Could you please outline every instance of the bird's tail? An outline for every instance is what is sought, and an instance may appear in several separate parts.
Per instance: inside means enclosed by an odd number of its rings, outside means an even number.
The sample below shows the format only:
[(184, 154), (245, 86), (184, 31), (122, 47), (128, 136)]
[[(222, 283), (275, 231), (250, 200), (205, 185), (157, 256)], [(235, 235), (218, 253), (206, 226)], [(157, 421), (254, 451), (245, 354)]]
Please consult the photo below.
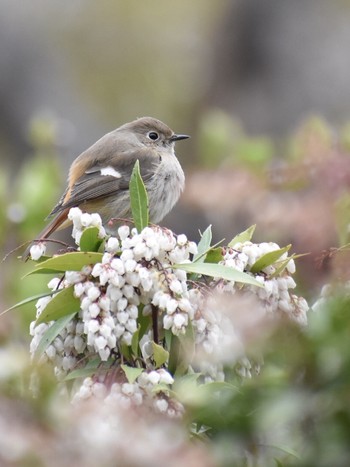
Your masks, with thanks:
[(68, 226), (67, 220), (67, 216), (69, 211), (69, 207), (61, 212), (58, 213), (45, 228), (44, 228), (33, 242), (31, 242), (22, 255), (22, 260), (27, 261), (30, 255), (30, 250), (33, 245), (46, 239), (54, 232)]

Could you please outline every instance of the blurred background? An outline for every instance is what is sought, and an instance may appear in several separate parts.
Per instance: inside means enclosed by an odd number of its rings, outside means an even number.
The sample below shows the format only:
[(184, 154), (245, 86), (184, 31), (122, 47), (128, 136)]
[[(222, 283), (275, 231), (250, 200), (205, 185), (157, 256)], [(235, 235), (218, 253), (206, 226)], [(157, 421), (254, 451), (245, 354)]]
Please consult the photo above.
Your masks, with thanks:
[[(161, 119), (177, 132), (190, 134), (193, 138), (177, 145), (177, 153), (186, 174), (186, 189), (178, 205), (162, 224), (197, 241), (202, 230), (212, 223), (215, 242), (225, 238), (227, 242), (239, 232), (256, 223), (255, 241), (274, 241), (283, 246), (292, 242), (296, 254), (310, 253), (297, 261), (299, 291), (312, 302), (323, 284), (335, 277), (350, 279), (347, 255), (332, 261), (331, 249), (349, 242), (350, 176), (350, 0), (215, 0), (200, 0), (169, 2), (127, 0), (72, 0), (66, 3), (59, 0), (0, 0), (0, 221), (2, 258), (23, 243), (33, 239), (43, 226), (46, 217), (64, 189), (69, 164), (84, 150), (105, 133), (136, 117), (150, 115)], [(44, 290), (46, 279), (36, 276), (20, 279), (31, 267), (16, 260), (22, 250), (15, 250), (0, 265), (0, 309), (5, 308), (24, 298)], [(22, 343), (27, 354), (28, 324), (35, 316), (32, 304), (0, 318), (0, 341)]]
[[(178, 1), (175, 7), (167, 2), (107, 1), (74, 0), (68, 3), (52, 0), (24, 2), (0, 0), (0, 69), (1, 247), (4, 255), (35, 236), (64, 188), (68, 167), (75, 157), (105, 133), (139, 116), (152, 115), (168, 123), (175, 131), (191, 134), (191, 141), (177, 144), (177, 151), (187, 177), (186, 190), (179, 203), (163, 224), (196, 240), (208, 224), (213, 224), (214, 240), (230, 239), (238, 232), (256, 223), (256, 241), (275, 241), (282, 245), (293, 242), (293, 252), (311, 254), (300, 259), (300, 285), (308, 297), (312, 296), (330, 271), (328, 261), (318, 261), (326, 249), (346, 243), (348, 234), (350, 119), (350, 56), (348, 52), (350, 37), (350, 1), (307, 0), (300, 3), (286, 0)], [(25, 268), (16, 261), (17, 250), (1, 265), (1, 307), (42, 286), (38, 278), (14, 282), (10, 276)]]

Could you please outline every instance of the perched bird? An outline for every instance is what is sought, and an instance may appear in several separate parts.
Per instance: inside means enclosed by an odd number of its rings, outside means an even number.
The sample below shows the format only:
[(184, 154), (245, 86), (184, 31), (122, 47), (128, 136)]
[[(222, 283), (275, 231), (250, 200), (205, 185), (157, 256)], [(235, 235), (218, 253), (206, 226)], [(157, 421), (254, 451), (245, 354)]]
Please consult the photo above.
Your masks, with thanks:
[[(86, 212), (99, 212), (105, 227), (112, 218), (126, 218), (131, 216), (129, 192), (129, 184), (132, 171), (136, 161), (139, 160), (141, 175), (148, 193), (150, 222), (159, 223), (176, 203), (184, 187), (185, 176), (174, 151), (175, 142), (189, 137), (188, 135), (176, 134), (164, 123), (154, 118), (148, 117), (143, 117), (124, 125), (105, 135), (75, 159), (69, 170), (68, 185), (61, 198), (48, 217), (54, 216), (51, 221), (38, 236), (35, 242), (44, 240), (57, 230), (67, 227), (70, 223), (67, 217), (71, 207), (77, 207)], [(22, 258), (27, 259), (30, 253), (31, 244), (24, 253)]]

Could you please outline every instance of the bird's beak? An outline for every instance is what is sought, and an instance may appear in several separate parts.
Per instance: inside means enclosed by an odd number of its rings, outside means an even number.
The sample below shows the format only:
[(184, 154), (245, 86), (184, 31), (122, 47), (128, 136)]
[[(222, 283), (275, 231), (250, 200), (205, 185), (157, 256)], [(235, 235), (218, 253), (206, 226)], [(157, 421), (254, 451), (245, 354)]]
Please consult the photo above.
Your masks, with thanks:
[(175, 134), (171, 136), (170, 141), (173, 142), (181, 140), (190, 138), (190, 136), (188, 135), (178, 134), (180, 135)]

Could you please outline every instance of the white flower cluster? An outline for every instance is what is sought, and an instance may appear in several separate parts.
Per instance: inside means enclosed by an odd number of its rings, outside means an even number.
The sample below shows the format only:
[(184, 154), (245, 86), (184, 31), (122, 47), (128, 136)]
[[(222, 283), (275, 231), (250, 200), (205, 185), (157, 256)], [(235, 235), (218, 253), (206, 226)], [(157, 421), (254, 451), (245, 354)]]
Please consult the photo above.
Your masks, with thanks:
[(216, 293), (207, 295), (197, 292), (197, 308), (195, 318), (192, 323), (194, 331), (196, 350), (192, 364), (195, 371), (199, 371), (204, 377), (204, 382), (219, 381), (224, 381), (225, 377), (224, 370), (225, 365), (236, 370), (238, 375), (244, 377), (251, 377), (252, 366), (257, 373), (258, 369), (255, 362), (249, 362), (246, 356), (250, 341), (263, 332), (266, 313), (258, 298), (251, 294), (245, 296), (241, 294), (223, 293), (223, 289), (216, 286)]
[[(75, 316), (59, 333), (47, 348), (42, 358), (52, 362), (59, 377), (98, 356), (101, 361), (120, 362), (122, 347), (134, 345), (134, 337), (140, 328), (140, 320), (148, 322), (148, 329), (144, 330), (139, 343), (139, 349), (145, 370), (134, 384), (116, 382), (108, 387), (94, 377), (86, 379), (74, 399), (84, 399), (92, 395), (117, 399), (124, 404), (139, 404), (152, 396), (158, 411), (171, 414), (175, 404), (162, 392), (154, 391), (154, 384), (171, 384), (169, 372), (156, 368), (153, 356), (154, 322), (156, 318), (160, 335), (169, 330), (175, 337), (184, 334), (189, 326), (194, 338), (195, 351), (192, 366), (203, 374), (205, 381), (222, 381), (224, 377), (223, 366), (244, 359), (245, 352), (244, 328), (255, 326), (262, 316), (253, 309), (263, 309), (263, 316), (282, 313), (305, 325), (308, 306), (304, 299), (289, 292), (296, 286), (292, 277), (295, 267), (293, 259), (282, 263), (288, 258), (286, 253), (274, 264), (253, 275), (264, 287), (244, 285), (219, 279), (206, 283), (189, 281), (185, 271), (174, 267), (176, 263), (189, 262), (191, 254), (197, 253), (197, 244), (188, 241), (185, 235), (176, 235), (169, 230), (157, 226), (147, 227), (140, 232), (125, 225), (119, 227), (115, 236), (107, 237), (100, 218), (97, 214), (82, 213), (78, 208), (72, 208), (68, 216), (73, 221), (73, 234), (78, 245), (84, 229), (90, 226), (98, 227), (100, 237), (105, 239), (104, 252), (100, 261), (92, 266), (86, 266), (80, 271), (67, 271), (62, 279), (54, 278), (48, 285), (53, 290), (73, 287), (75, 297), (79, 299), (80, 309)], [(278, 244), (243, 242), (225, 250), (222, 265), (249, 272), (252, 265), (265, 254), (279, 249)], [(34, 354), (44, 334), (55, 322), (43, 323), (36, 326), (34, 321), (29, 328), (32, 336), (31, 353)], [(254, 297), (255, 303), (245, 304), (243, 316), (250, 316), (250, 325), (240, 323), (242, 312), (237, 319), (233, 309), (242, 305), (231, 299), (233, 295)], [(37, 317), (41, 314), (52, 298), (45, 297), (37, 301)], [(220, 301), (218, 297), (230, 297), (230, 303)]]
[[(80, 318), (81, 312), (80, 310), (78, 317), (73, 319), (61, 330), (59, 334), (46, 349), (44, 354), (41, 358), (42, 361), (47, 360), (53, 363), (57, 377), (63, 376), (69, 371), (75, 368), (81, 355), (87, 351), (87, 340), (84, 331), (84, 324)], [(81, 272), (71, 271), (67, 271), (63, 280), (59, 278), (55, 277), (48, 283), (48, 287), (52, 290), (62, 289), (80, 283), (85, 283), (91, 272), (92, 268), (89, 266), (84, 266)], [(40, 323), (38, 326), (34, 320), (30, 325), (30, 333), (33, 338), (30, 345), (30, 352), (34, 355), (44, 334), (54, 323), (53, 321), (48, 323)], [(48, 296), (39, 299), (36, 304), (36, 317), (37, 319), (54, 296)]]
[[(175, 236), (171, 231), (158, 227), (146, 228), (140, 233), (124, 225), (119, 227), (117, 237), (111, 237), (106, 241), (105, 252), (100, 263), (95, 264), (93, 268), (86, 266), (81, 272), (71, 271), (66, 272), (64, 280), (53, 279), (48, 286), (52, 289), (74, 286), (74, 295), (80, 299), (80, 310), (77, 317), (65, 327), (46, 350), (46, 357), (55, 364), (57, 374), (65, 373), (73, 368), (85, 352), (87, 356), (92, 352), (99, 355), (101, 361), (106, 361), (114, 350), (118, 352), (118, 344), (131, 345), (133, 335), (137, 330), (137, 321), (140, 304), (143, 304), (143, 315), (151, 313), (152, 307), (156, 307), (163, 322), (164, 329), (171, 329), (174, 334), (184, 333), (189, 321), (193, 319), (193, 308), (190, 302), (190, 293), (188, 289), (186, 272), (172, 268), (173, 263), (189, 261), (189, 254), (197, 253), (196, 244), (188, 241), (185, 235)], [(105, 234), (98, 215), (82, 213), (78, 208), (73, 208), (68, 215), (74, 224), (74, 235), (77, 240), (81, 238), (84, 228), (91, 226), (99, 226), (101, 235)], [(43, 334), (53, 323), (41, 324), (36, 327), (34, 321), (31, 325), (31, 334), (33, 338), (31, 345), (31, 353), (35, 352)], [(51, 298), (46, 297), (37, 301), (37, 318)]]
[(140, 406), (149, 408), (157, 413), (164, 414), (172, 418), (181, 417), (184, 411), (183, 405), (169, 396), (169, 390), (174, 381), (170, 373), (163, 369), (157, 369), (159, 370), (143, 371), (134, 383), (124, 382), (114, 382), (108, 391), (104, 383), (90, 377), (84, 379), (83, 383), (73, 397), (73, 403), (78, 403), (96, 397), (104, 401), (107, 405), (120, 407), (127, 410)]
[[(289, 292), (297, 285), (291, 275), (295, 272), (295, 264), (292, 258), (287, 261), (288, 256), (285, 252), (276, 263), (268, 266), (253, 277), (264, 286), (260, 288), (249, 284), (244, 285), (220, 279), (213, 280), (209, 286), (216, 294), (206, 294), (198, 289), (191, 289), (190, 294), (190, 300), (195, 312), (192, 324), (195, 332), (196, 354), (196, 367), (205, 377), (205, 381), (224, 380), (223, 364), (233, 365), (240, 376), (250, 377), (253, 371), (259, 372), (259, 365), (255, 362), (250, 362), (245, 356), (248, 345), (246, 335), (253, 335), (256, 329), (263, 329), (267, 317), (273, 318), (280, 314), (287, 314), (288, 318), (304, 326), (307, 322), (307, 313), (309, 307), (305, 299)], [(225, 251), (221, 264), (242, 271), (249, 272), (252, 265), (265, 254), (281, 249), (276, 243), (265, 243), (257, 244), (247, 241), (243, 243), (238, 243)], [(282, 262), (285, 267), (279, 271)]]
[[(135, 229), (130, 231), (129, 226), (121, 226), (118, 230), (118, 238), (112, 237), (108, 240), (102, 262), (95, 264), (91, 274), (95, 282), (89, 281), (75, 285), (75, 295), (80, 298), (84, 331), (88, 337), (88, 345), (93, 347), (102, 360), (107, 360), (117, 343), (131, 345), (132, 337), (137, 329), (138, 308), (141, 303), (144, 307), (143, 314), (149, 314), (154, 306), (163, 314), (164, 329), (171, 329), (174, 334), (182, 333), (192, 316), (192, 308), (188, 299), (187, 276), (183, 271), (170, 269), (173, 263), (189, 260), (189, 254), (196, 251), (195, 244), (188, 242), (184, 234), (176, 238), (170, 231), (159, 228), (145, 228), (139, 235)], [(118, 252), (117, 258), (114, 252)]]
[[(264, 287), (260, 288), (253, 286), (245, 286), (245, 290), (257, 295), (262, 302), (267, 313), (283, 313), (287, 314), (289, 318), (303, 325), (307, 325), (307, 313), (309, 307), (305, 299), (290, 292), (290, 290), (295, 288), (296, 284), (292, 276), (295, 272), (295, 262), (291, 257), (279, 273), (279, 269), (283, 262), (288, 260), (288, 254), (286, 251), (276, 262), (262, 269), (259, 273), (254, 276)], [(241, 271), (249, 271), (257, 260), (266, 254), (280, 249), (279, 245), (274, 242), (255, 244), (250, 241), (242, 243), (238, 243), (227, 249), (221, 264), (235, 268)], [(233, 292), (235, 287), (235, 283), (226, 283), (222, 289)]]
[(75, 207), (70, 209), (68, 216), (68, 220), (72, 221), (73, 225), (72, 235), (75, 240), (77, 245), (79, 245), (82, 233), (86, 228), (91, 227), (97, 227), (99, 230), (99, 237), (103, 239), (106, 235), (106, 232), (102, 224), (102, 221), (100, 215), (96, 213), (88, 214), (90, 213), (84, 213), (77, 207)]
[[(68, 216), (68, 220), (72, 221), (73, 225), (72, 235), (75, 240), (76, 244), (79, 245), (82, 234), (84, 230), (88, 227), (97, 227), (99, 230), (99, 238), (103, 239), (106, 235), (106, 232), (102, 224), (102, 221), (100, 215), (96, 213), (88, 214), (90, 213), (83, 213), (79, 208), (75, 207), (70, 209)], [(33, 244), (30, 248), (30, 256), (32, 260), (37, 261), (45, 254), (46, 250), (46, 241), (41, 241)]]
[[(194, 466), (212, 467), (215, 463), (212, 456), (203, 443), (197, 444), (193, 440), (189, 441), (188, 433), (182, 421), (178, 416), (167, 417), (157, 411), (151, 411), (142, 401), (142, 405), (132, 405), (126, 409), (120, 404), (120, 400), (104, 402), (96, 396), (90, 398), (83, 403), (74, 404), (68, 411), (68, 420), (63, 427), (61, 438), (66, 440), (65, 444), (61, 443), (58, 450), (56, 438), (54, 446), (50, 445), (50, 458), (44, 465), (52, 464), (52, 452), (57, 453), (58, 466), (68, 465), (91, 466), (115, 466), (113, 465), (140, 467), (150, 466), (155, 467), (169, 466), (173, 467)], [(129, 395), (130, 389), (125, 385), (124, 390)], [(58, 463), (63, 456), (65, 461)], [(37, 449), (39, 453), (44, 450)]]

